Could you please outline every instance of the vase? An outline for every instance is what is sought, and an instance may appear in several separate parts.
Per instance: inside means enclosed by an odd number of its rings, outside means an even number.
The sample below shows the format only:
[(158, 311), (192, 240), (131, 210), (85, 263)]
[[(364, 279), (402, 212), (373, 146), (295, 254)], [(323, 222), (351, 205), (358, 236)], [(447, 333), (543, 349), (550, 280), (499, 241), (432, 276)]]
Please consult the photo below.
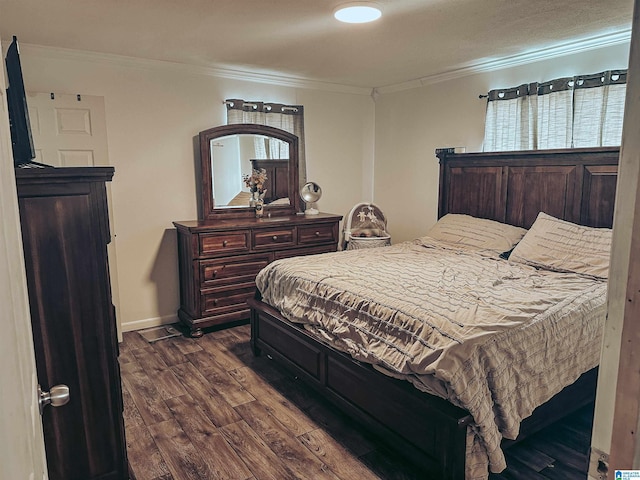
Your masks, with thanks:
[(260, 219), (263, 215), (264, 211), (264, 203), (262, 199), (259, 199), (255, 201), (255, 216)]
[(253, 208), (254, 207), (255, 207), (257, 202), (259, 198), (259, 194), (257, 191), (253, 191), (252, 190), (251, 195), (249, 202), (249, 206)]

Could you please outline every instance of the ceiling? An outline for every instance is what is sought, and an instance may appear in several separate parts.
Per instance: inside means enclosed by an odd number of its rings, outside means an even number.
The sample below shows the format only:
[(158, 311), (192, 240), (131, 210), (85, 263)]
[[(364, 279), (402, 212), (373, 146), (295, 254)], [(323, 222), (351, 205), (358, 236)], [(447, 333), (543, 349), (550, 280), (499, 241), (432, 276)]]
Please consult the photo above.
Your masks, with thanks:
[(16, 35), (21, 43), (119, 55), (292, 78), (360, 88), (386, 87), (444, 74), (501, 59), (596, 37), (605, 42), (612, 35), (630, 32), (634, 0), (376, 0), (383, 8), (383, 18), (370, 24), (343, 24), (333, 19), (332, 12), (341, 0), (49, 0), (0, 0), (0, 30), (5, 41)]

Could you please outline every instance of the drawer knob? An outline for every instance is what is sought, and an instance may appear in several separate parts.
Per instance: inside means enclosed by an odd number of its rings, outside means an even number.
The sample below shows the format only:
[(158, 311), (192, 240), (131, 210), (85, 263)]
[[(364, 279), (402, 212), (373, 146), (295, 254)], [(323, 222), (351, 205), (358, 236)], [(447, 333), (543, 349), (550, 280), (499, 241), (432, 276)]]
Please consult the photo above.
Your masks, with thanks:
[(216, 306), (217, 306), (218, 302), (218, 300), (216, 299), (213, 300), (213, 305)]
[(222, 243), (223, 247), (226, 247), (228, 243), (227, 239), (226, 241), (225, 239)]
[(318, 231), (316, 231), (315, 234), (316, 237), (319, 237), (320, 236), (320, 232)]
[(218, 271), (216, 270), (214, 270), (212, 274), (212, 276), (214, 279), (217, 275)]
[(276, 235), (272, 236), (272, 240), (275, 241), (279, 240), (278, 239), (278, 237), (279, 236)]

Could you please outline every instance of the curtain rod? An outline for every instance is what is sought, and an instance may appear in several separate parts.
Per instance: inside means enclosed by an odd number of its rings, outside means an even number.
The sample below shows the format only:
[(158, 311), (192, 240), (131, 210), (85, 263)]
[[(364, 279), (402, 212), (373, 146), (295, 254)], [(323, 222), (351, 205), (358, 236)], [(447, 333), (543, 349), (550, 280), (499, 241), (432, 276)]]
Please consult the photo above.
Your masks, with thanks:
[[(565, 77), (543, 82), (530, 82), (528, 85), (544, 86), (562, 81), (573, 82), (569, 87), (577, 89), (599, 87), (607, 85), (622, 84), (626, 84), (628, 69), (613, 69), (591, 74), (587, 74), (575, 75), (571, 77)], [(493, 90), (486, 94), (479, 94), (478, 99), (488, 98), (492, 91), (507, 91), (522, 87), (520, 86), (506, 88)], [(554, 88), (552, 89), (558, 91)]]
[[(280, 110), (284, 112), (285, 111), (298, 112), (299, 110), (297, 107), (281, 105)], [(250, 102), (243, 102), (243, 106), (247, 106), (253, 108), (254, 110), (258, 108), (258, 103)], [(263, 103), (264, 108), (268, 111), (272, 110), (274, 104), (267, 103)], [(224, 100), (223, 104), (233, 107), (236, 102), (229, 100)]]

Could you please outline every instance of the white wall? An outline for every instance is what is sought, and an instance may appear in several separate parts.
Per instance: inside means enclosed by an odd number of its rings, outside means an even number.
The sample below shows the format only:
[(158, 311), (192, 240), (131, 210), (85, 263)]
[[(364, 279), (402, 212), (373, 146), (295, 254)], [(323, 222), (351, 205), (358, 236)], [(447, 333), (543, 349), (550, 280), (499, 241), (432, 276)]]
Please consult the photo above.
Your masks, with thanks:
[[(323, 195), (318, 204), (318, 210), (346, 215), (356, 203), (372, 200), (371, 184), (373, 186), (374, 106), (373, 100), (368, 96), (359, 96), (341, 93), (330, 93), (313, 90), (298, 91), (298, 103), (304, 105), (307, 167), (307, 180), (317, 182), (323, 190)], [(315, 115), (310, 112), (325, 112), (321, 115)]]
[(479, 100), (478, 95), (493, 89), (508, 87), (535, 81), (544, 81), (565, 76), (593, 73), (609, 69), (628, 68), (629, 45), (618, 45), (516, 67), (477, 74), (400, 92), (382, 94), (376, 101), (374, 200), (386, 214), (393, 242), (412, 239), (421, 235), (437, 220), (437, 209), (439, 165), (434, 150), (440, 147), (464, 146), (467, 152), (482, 151), (486, 99)]
[(176, 236), (171, 221), (197, 219), (197, 209), (194, 138), (202, 130), (225, 123), (226, 115), (222, 101), (227, 98), (242, 98), (305, 105), (305, 113), (308, 177), (321, 184), (324, 194), (319, 207), (325, 212), (344, 213), (363, 197), (363, 184), (371, 184), (373, 171), (363, 171), (363, 158), (373, 143), (373, 102), (366, 93), (336, 93), (222, 78), (148, 61), (136, 62), (130, 60), (21, 45), (21, 58), (27, 91), (97, 95), (105, 97), (109, 157), (116, 171), (112, 187), (114, 225), (111, 230), (117, 237), (117, 267), (119, 279), (119, 319), (125, 331), (175, 321), (179, 298)]
[(243, 176), (242, 167), (242, 163), (251, 164), (248, 162), (241, 162), (240, 145), (243, 136), (234, 135), (217, 139), (213, 144), (211, 151), (211, 164), (213, 180), (213, 190), (215, 201), (217, 205), (226, 205), (243, 189), (244, 185), (242, 180)]
[(4, 384), (0, 388), (1, 408), (0, 417), (0, 479), (48, 479), (42, 427), (37, 400), (37, 378), (23, 253), (15, 178), (5, 91), (6, 87), (4, 74), (0, 74), (0, 289), (0, 303), (2, 307), (2, 334), (0, 338), (0, 378)]

